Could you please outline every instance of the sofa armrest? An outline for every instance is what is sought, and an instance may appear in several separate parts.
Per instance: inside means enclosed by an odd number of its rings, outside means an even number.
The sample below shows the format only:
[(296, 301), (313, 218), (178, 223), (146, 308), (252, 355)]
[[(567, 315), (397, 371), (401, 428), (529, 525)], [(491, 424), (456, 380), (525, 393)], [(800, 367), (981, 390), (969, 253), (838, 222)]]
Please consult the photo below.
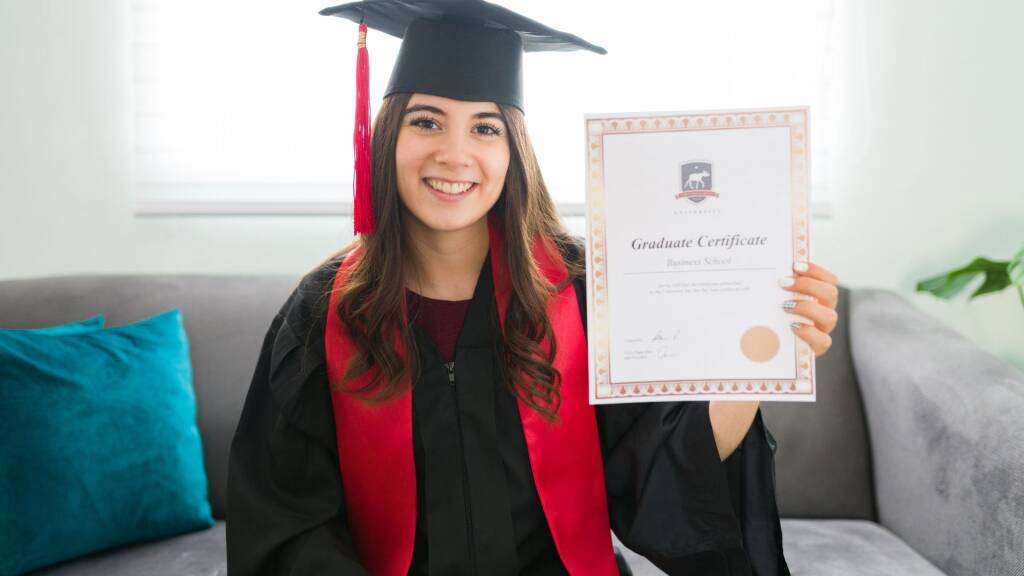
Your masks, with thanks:
[(1012, 574), (1024, 566), (1024, 448), (1024, 372), (989, 353), (889, 290), (851, 290), (850, 343), (854, 368), (863, 397), (871, 447), (879, 521), (948, 574)]

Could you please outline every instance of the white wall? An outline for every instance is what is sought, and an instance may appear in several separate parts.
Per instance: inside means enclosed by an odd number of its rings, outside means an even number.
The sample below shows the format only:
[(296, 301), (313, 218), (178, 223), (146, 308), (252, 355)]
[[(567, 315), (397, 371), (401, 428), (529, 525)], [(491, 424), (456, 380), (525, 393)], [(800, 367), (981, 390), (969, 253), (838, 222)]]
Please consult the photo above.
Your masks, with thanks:
[(1024, 308), (1017, 294), (1008, 290), (967, 302), (964, 295), (952, 303), (912, 292), (917, 281), (965, 264), (978, 255), (1007, 260), (1024, 245), (1024, 181), (1021, 177), (1024, 87), (1024, 4), (1010, 0), (960, 1), (849, 1), (847, 98), (838, 129), (845, 133), (836, 175), (837, 199), (834, 221), (815, 224), (813, 257), (836, 271), (842, 282), (851, 286), (881, 286), (903, 293), (917, 306), (948, 323), (990, 351), (1024, 368)]
[[(883, 287), (897, 291), (996, 354), (1024, 367), (1024, 305), (1009, 291), (970, 302), (947, 303), (912, 291), (918, 280), (962, 264), (979, 254), (1004, 260), (1024, 243), (1024, 188), (1020, 176), (1024, 91), (1024, 5), (1010, 0), (978, 2), (852, 0), (842, 6), (848, 13), (846, 79), (837, 125), (844, 135), (835, 172), (834, 218), (812, 223), (812, 259), (834, 271), (850, 288)], [(221, 217), (135, 217), (128, 179), (132, 129), (128, 100), (130, 60), (124, 49), (130, 19), (126, 0), (0, 0), (0, 279), (74, 273), (112, 272), (303, 273), (351, 237), (351, 220), (337, 217), (279, 216)], [(582, 221), (569, 224), (582, 234)]]

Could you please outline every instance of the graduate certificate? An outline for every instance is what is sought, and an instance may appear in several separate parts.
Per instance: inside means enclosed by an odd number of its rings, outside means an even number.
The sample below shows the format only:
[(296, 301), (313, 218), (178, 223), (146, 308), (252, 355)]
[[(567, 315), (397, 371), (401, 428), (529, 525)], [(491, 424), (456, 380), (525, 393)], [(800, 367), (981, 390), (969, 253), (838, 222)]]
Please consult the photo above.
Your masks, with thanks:
[(778, 279), (791, 274), (794, 261), (809, 261), (809, 191), (808, 107), (748, 110), (585, 115), (587, 186), (587, 293), (590, 396), (591, 404), (709, 399), (815, 401), (814, 352), (788, 325), (798, 319), (781, 308), (783, 300), (811, 298), (779, 287)]

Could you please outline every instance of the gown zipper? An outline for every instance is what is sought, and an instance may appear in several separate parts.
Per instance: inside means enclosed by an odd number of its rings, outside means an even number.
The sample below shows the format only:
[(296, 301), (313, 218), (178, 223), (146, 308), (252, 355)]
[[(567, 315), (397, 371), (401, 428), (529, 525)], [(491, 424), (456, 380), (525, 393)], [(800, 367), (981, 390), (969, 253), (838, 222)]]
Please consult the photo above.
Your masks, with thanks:
[(459, 441), (462, 452), (461, 458), (463, 466), (463, 477), (464, 497), (467, 525), (467, 534), (472, 570), (476, 574), (475, 548), (474, 543), (472, 523), (472, 513), (471, 498), (469, 486), (469, 481), (468, 466), (466, 462), (463, 432), (461, 422), (461, 413), (459, 409), (458, 393), (455, 388), (454, 361), (445, 363), (448, 373), (448, 379), (450, 387), (454, 396), (456, 407), (456, 415), (459, 434)]

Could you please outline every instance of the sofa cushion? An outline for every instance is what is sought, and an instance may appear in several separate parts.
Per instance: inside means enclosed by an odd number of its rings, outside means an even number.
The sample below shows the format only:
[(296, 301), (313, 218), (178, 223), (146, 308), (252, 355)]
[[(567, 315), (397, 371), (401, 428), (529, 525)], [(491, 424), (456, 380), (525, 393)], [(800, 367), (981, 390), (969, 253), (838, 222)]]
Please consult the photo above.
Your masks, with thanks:
[[(943, 576), (940, 571), (891, 532), (875, 522), (856, 520), (825, 520), (781, 519), (785, 558), (793, 575), (812, 576)], [(617, 539), (613, 539), (630, 566), (634, 576), (665, 576), (663, 572), (644, 558), (625, 548)]]
[(127, 326), (76, 333), (0, 330), (0, 440), (0, 570), (0, 574), (17, 573), (124, 543), (159, 538), (212, 525), (196, 417), (187, 339), (178, 309)]
[(942, 572), (893, 533), (875, 522), (859, 520), (824, 520), (782, 519), (785, 555), (792, 574), (843, 576), (943, 576)]
[(227, 576), (225, 533), (225, 523), (219, 520), (214, 527), (208, 529), (156, 541), (131, 545), (77, 559), (34, 572), (29, 576)]

